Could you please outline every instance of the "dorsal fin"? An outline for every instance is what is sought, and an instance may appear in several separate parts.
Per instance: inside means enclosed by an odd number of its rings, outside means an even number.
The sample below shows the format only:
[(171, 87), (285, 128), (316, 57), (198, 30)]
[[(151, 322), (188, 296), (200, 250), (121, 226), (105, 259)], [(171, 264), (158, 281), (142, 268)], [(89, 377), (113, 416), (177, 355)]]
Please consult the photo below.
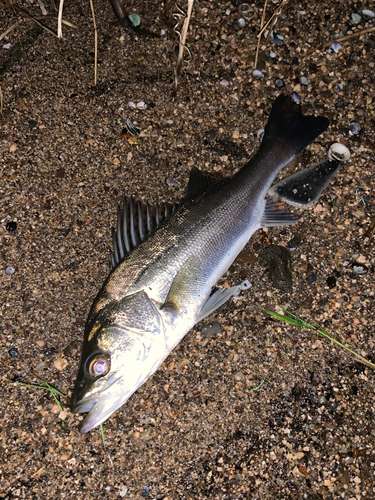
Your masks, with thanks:
[(194, 166), (191, 170), (188, 183), (183, 201), (189, 200), (209, 187), (213, 185), (218, 183), (220, 179), (214, 177), (209, 174), (204, 173)]
[(179, 205), (177, 204), (167, 204), (160, 206), (151, 206), (147, 203), (142, 203), (131, 198), (129, 199), (125, 197), (122, 206), (119, 205), (117, 217), (117, 228), (112, 230), (113, 248), (111, 255), (111, 271), (124, 259), (127, 254), (137, 246), (151, 233), (164, 223), (166, 219), (176, 211)]

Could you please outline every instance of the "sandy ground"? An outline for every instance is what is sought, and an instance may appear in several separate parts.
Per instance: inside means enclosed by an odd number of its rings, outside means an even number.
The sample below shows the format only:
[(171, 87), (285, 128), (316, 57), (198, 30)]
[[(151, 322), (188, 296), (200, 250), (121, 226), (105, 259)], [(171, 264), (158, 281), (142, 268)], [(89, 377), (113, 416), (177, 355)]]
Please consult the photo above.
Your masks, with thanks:
[[(1, 359), (0, 498), (123, 498), (181, 499), (375, 499), (374, 373), (316, 333), (288, 326), (263, 314), (258, 307), (272, 308), (277, 303), (306, 318), (313, 317), (334, 336), (374, 362), (374, 243), (364, 237), (374, 217), (375, 32), (349, 39), (336, 54), (319, 50), (307, 56), (307, 51), (333, 39), (375, 26), (375, 22), (350, 23), (350, 15), (375, 5), (356, 2), (285, 3), (274, 31), (284, 36), (283, 47), (262, 39), (259, 67), (265, 73), (259, 82), (251, 79), (260, 19), (249, 21), (243, 30), (234, 25), (240, 16), (236, 6), (226, 1), (197, 0), (188, 39), (193, 59), (184, 71), (177, 100), (171, 96), (177, 41), (172, 35), (159, 39), (121, 37), (122, 32), (107, 1), (95, 2), (98, 30), (98, 86), (93, 87), (94, 37), (88, 2), (75, 2), (65, 7), (64, 18), (78, 28), (63, 27), (63, 41), (22, 21), (18, 31), (28, 56), (17, 55), (18, 36), (16, 30), (1, 40), (0, 57), (3, 110), (0, 119), (1, 205), (0, 289)], [(175, 201), (182, 196), (191, 166), (230, 175), (243, 165), (258, 148), (257, 131), (265, 124), (273, 99), (281, 92), (300, 94), (305, 112), (328, 116), (331, 127), (282, 174), (324, 159), (331, 142), (345, 142), (352, 155), (315, 207), (308, 210), (297, 226), (257, 232), (220, 284), (235, 284), (247, 277), (253, 286), (191, 331), (156, 373), (104, 426), (106, 450), (98, 429), (81, 437), (76, 428), (82, 417), (69, 412), (67, 400), (61, 413), (49, 392), (22, 386), (18, 382), (38, 384), (35, 374), (70, 397), (77, 371), (85, 320), (91, 304), (109, 270), (110, 239), (118, 205), (125, 193), (150, 202)], [(291, 249), (292, 288), (286, 293), (274, 287), (259, 256), (272, 243)], [(143, 0), (128, 7), (141, 15), (145, 26), (158, 32), (164, 27), (160, 2)], [(142, 129), (136, 145), (121, 135), (128, 117)], [(16, 22), (11, 11), (1, 4), (0, 34)], [(361, 124), (360, 135), (348, 135), (352, 120)], [(147, 103), (147, 110), (130, 109), (127, 101)], [(38, 4), (29, 2), (23, 6), (38, 16)], [(221, 334), (202, 328), (215, 321)], [(277, 4), (270, 4), (266, 14), (269, 19)], [(276, 88), (275, 78), (283, 79), (284, 88)], [(300, 85), (300, 77), (307, 77), (309, 85)], [(44, 21), (55, 30), (55, 20)]]

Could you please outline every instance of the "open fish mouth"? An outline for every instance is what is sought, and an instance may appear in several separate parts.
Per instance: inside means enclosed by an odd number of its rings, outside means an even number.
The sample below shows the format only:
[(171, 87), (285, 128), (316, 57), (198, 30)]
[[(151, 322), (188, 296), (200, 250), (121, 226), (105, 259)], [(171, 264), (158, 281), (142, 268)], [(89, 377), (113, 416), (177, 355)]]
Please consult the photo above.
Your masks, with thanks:
[(89, 412), (84, 419), (79, 425), (78, 429), (81, 434), (88, 432), (108, 419), (116, 409), (122, 405), (124, 401), (124, 396), (120, 394), (117, 398), (112, 395), (108, 395), (108, 397), (102, 397), (95, 402), (83, 401), (74, 408), (75, 413), (80, 413)]
[(124, 403), (129, 396), (129, 394), (124, 392), (122, 384), (122, 377), (118, 377), (105, 386), (102, 391), (89, 395), (74, 403), (72, 407), (73, 413), (88, 413), (78, 427), (80, 433), (84, 433), (88, 432), (102, 423), (110, 417), (112, 413)]

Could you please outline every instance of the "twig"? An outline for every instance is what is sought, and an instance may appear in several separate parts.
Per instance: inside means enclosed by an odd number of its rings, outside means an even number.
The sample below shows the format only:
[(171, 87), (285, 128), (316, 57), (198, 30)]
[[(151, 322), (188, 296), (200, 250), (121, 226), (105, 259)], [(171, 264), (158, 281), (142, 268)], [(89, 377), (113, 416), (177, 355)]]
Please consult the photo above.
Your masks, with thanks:
[(97, 29), (96, 24), (95, 13), (94, 9), (93, 2), (94, 1), (90, 0), (90, 5), (92, 13), (93, 23), (94, 27), (95, 45), (95, 53), (94, 72), (94, 84), (96, 87), (97, 83)]
[(8, 35), (11, 31), (18, 26), (19, 21), (15, 23), (8, 28), (5, 32), (0, 35), (0, 41)]
[(64, 0), (60, 0), (58, 14), (58, 30), (57, 34), (58, 38), (62, 38), (62, 16), (63, 10)]
[(15, 8), (24, 15), (32, 20), (42, 28), (54, 36), (57, 37), (56, 33), (41, 23), (33, 16), (26, 11), (16, 5), (15, 4)]
[(258, 59), (261, 41), (261, 37), (263, 33), (271, 23), (270, 32), (271, 32), (274, 26), (275, 25), (280, 14), (283, 6), (287, 1), (288, 0), (282, 0), (281, 2), (275, 10), (271, 17), (267, 22), (268, 23), (264, 24), (266, 11), (267, 3), (268, 0), (265, 0), (261, 22), (260, 31), (258, 35), (257, 34), (258, 40), (255, 61), (255, 70), (257, 67)]
[(282, 6), (285, 4), (287, 0), (282, 0), (278, 7), (275, 10), (272, 16), (271, 17), (263, 27), (259, 33), (258, 35), (259, 39), (263, 33), (267, 28), (272, 21), (273, 20), (275, 19), (273, 25), (276, 23), (277, 19), (278, 16), (280, 15)]
[[(256, 54), (254, 67), (255, 69), (257, 68), (258, 60), (259, 53), (261, 40), (261, 36), (258, 35), (258, 40)], [(262, 33), (262, 30), (265, 18), (267, 4), (268, 0), (265, 0), (262, 16), (261, 21), (260, 29), (260, 33)]]
[[(373, 32), (375, 31), (375, 27), (372, 27), (367, 29), (357, 32), (351, 34), (340, 38), (335, 39), (326, 43), (322, 46), (321, 50), (323, 50), (328, 47), (334, 42), (340, 42), (348, 40), (352, 38), (361, 36), (368, 33)], [(306, 52), (303, 56), (306, 56), (311, 54), (320, 49), (318, 48), (320, 47), (315, 47)]]
[(1, 85), (0, 88), (0, 114), (3, 115), (3, 95)]
[(175, 74), (174, 87), (172, 95), (175, 97), (177, 93), (178, 81), (182, 66), (184, 49), (186, 49), (185, 43), (186, 41), (187, 33), (193, 8), (194, 0), (188, 0), (188, 8), (186, 16), (184, 20), (180, 35), (179, 46), (179, 50), (178, 57), (175, 70)]

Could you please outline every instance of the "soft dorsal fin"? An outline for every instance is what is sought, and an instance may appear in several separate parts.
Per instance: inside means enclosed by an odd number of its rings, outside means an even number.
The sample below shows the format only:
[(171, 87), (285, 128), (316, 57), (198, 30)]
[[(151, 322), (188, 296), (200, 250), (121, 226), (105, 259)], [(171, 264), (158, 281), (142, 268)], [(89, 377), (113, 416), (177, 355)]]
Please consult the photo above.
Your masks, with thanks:
[(188, 183), (183, 201), (189, 200), (209, 187), (213, 185), (218, 183), (220, 179), (214, 177), (209, 174), (204, 173), (194, 166), (191, 170)]
[(112, 230), (113, 248), (111, 255), (111, 271), (123, 260), (126, 255), (143, 241), (146, 237), (160, 226), (171, 215), (177, 210), (179, 204), (167, 204), (160, 206), (151, 206), (147, 203), (142, 203), (131, 198), (129, 199), (125, 197), (122, 206), (119, 206), (117, 218), (117, 228)]

